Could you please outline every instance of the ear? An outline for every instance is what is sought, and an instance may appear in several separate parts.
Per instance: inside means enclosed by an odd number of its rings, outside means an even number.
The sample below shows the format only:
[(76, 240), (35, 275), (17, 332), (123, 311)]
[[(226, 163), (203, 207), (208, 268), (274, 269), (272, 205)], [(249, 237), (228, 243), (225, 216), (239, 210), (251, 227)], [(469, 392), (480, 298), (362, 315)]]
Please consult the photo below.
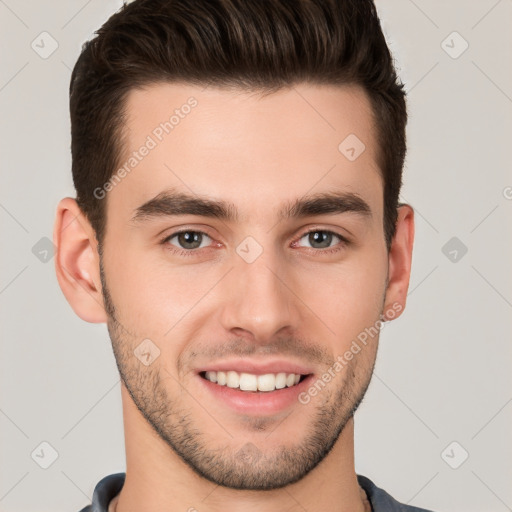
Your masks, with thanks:
[(385, 303), (383, 312), (385, 320), (391, 320), (400, 316), (405, 308), (411, 270), (413, 245), (414, 239), (414, 211), (410, 205), (403, 204), (398, 207), (398, 215), (395, 234), (392, 241), (388, 257), (388, 283), (386, 293)]
[(94, 230), (74, 199), (68, 197), (61, 200), (58, 205), (56, 215), (53, 237), (54, 244), (56, 245), (55, 266), (58, 281), (61, 289), (72, 308), (81, 319), (93, 323), (105, 323), (108, 318), (104, 308), (99, 269), (99, 255), (97, 249), (97, 242)]

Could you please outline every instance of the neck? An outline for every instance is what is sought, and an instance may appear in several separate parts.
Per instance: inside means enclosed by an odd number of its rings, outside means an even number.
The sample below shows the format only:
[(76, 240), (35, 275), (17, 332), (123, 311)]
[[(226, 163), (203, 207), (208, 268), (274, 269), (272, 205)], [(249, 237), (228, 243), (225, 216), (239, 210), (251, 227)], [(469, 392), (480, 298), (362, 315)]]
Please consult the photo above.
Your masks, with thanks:
[(126, 456), (126, 477), (124, 485), (115, 502), (111, 502), (110, 512), (151, 512), (155, 510), (180, 511), (223, 512), (227, 510), (281, 512), (315, 511), (335, 510), (341, 512), (365, 512), (370, 510), (364, 491), (359, 487), (354, 467), (354, 419), (349, 420), (331, 451), (319, 465), (299, 481), (280, 489), (265, 491), (252, 491), (236, 490), (218, 486), (195, 473), (154, 431), (134, 405), (124, 385), (122, 387)]

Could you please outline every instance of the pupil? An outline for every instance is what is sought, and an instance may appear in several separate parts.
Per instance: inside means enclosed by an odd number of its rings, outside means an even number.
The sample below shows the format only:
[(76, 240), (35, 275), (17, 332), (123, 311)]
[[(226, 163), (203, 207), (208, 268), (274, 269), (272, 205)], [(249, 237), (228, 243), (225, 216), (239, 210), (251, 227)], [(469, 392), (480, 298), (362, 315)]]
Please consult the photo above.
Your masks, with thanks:
[(201, 234), (192, 232), (184, 232), (179, 234), (179, 240), (180, 244), (186, 248), (192, 249), (199, 247), (201, 242), (200, 237), (201, 239)]
[(322, 231), (318, 231), (316, 232), (310, 233), (309, 237), (309, 241), (312, 246), (314, 246), (314, 243), (318, 243), (323, 244), (322, 247), (329, 247), (332, 240), (332, 235), (333, 234)]

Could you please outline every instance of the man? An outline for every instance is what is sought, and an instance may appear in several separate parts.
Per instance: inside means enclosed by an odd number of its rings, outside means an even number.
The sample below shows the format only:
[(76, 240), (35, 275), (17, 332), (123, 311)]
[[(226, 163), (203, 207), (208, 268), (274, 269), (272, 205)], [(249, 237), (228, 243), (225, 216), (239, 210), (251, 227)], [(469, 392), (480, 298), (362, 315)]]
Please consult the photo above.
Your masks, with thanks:
[(409, 282), (414, 231), (412, 207), (398, 203), (405, 149), (406, 110), (403, 88), (399, 83), (371, 0), (136, 0), (111, 17), (83, 49), (73, 72), (70, 89), (73, 171), (77, 199), (65, 198), (59, 204), (55, 223), (56, 271), (62, 291), (78, 316), (89, 322), (106, 322), (121, 378), (126, 450), (126, 472), (105, 477), (96, 487), (90, 512), (172, 511), (422, 511), (402, 504), (354, 469), (354, 414), (369, 385), (376, 357), (380, 327), (403, 312)]

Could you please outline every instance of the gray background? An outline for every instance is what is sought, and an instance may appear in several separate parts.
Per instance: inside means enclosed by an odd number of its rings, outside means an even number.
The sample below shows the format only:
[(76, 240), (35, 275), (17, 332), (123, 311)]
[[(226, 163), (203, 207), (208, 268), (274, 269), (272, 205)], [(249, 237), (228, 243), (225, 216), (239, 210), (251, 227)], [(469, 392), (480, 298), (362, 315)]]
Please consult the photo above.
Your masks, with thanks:
[[(365, 400), (356, 416), (356, 469), (401, 501), (442, 511), (512, 511), (512, 375), (511, 368), (512, 250), (512, 182), (510, 149), (512, 141), (511, 0), (452, 1), (430, 0), (378, 0), (378, 7), (386, 35), (409, 94), (409, 148), (402, 199), (416, 208), (416, 235), (410, 291), (405, 315), (383, 329), (375, 374)], [(0, 209), (3, 248), (0, 270), (0, 310), (2, 326), (2, 352), (0, 374), (0, 511), (76, 511), (90, 502), (94, 485), (105, 475), (125, 469), (119, 378), (105, 325), (88, 324), (76, 317), (57, 286), (50, 247), (56, 204), (61, 197), (74, 195), (70, 171), (68, 89), (70, 73), (82, 44), (121, 4), (116, 1), (91, 0), (31, 2), (0, 0), (2, 62), (0, 82), (2, 179)], [(46, 470), (39, 466), (51, 463), (54, 449), (58, 457)]]

